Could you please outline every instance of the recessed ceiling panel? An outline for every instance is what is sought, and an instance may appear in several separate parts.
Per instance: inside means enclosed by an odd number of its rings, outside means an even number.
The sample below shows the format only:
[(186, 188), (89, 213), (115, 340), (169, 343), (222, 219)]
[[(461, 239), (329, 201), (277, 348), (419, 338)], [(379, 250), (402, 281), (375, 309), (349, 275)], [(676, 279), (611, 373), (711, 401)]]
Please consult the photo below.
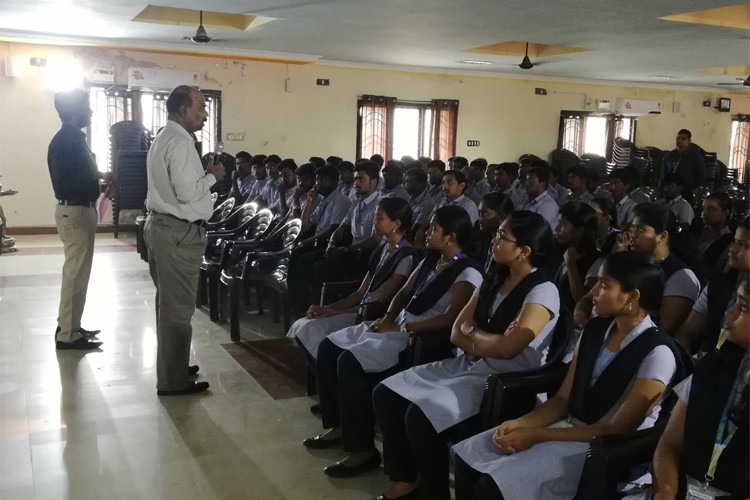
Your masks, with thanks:
[(719, 8), (696, 11), (661, 17), (659, 19), (671, 21), (717, 26), (750, 30), (750, 2), (738, 4)]
[[(149, 5), (138, 14), (132, 21), (162, 24), (167, 24), (185, 26), (197, 26), (200, 18), (200, 11), (196, 10)], [(203, 27), (245, 31), (273, 20), (274, 18), (258, 16), (207, 11), (203, 11)]]
[[(509, 41), (468, 49), (465, 51), (467, 52), (507, 56), (524, 56), (526, 52), (526, 42), (520, 41)], [(591, 49), (560, 45), (551, 45), (532, 43), (528, 43), (528, 55), (531, 57), (539, 57), (552, 56), (587, 51)]]

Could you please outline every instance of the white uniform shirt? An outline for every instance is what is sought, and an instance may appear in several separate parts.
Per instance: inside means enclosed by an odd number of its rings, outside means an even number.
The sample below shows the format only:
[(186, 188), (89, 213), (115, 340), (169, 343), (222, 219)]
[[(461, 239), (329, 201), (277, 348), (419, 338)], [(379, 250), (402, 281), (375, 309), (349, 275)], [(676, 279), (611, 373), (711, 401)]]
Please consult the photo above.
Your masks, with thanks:
[(478, 219), (478, 207), (472, 200), (462, 195), (451, 201), (444, 196), (436, 206), (431, 215), (432, 216), (440, 207), (451, 205), (455, 205), (464, 209), (469, 215), (472, 225), (476, 223)]
[(147, 173), (148, 189), (146, 201), (147, 209), (164, 214), (169, 214), (181, 219), (189, 221), (208, 220), (213, 212), (213, 201), (210, 191), (211, 186), (217, 181), (213, 174), (205, 173), (199, 156), (195, 148), (192, 136), (179, 123), (169, 120), (167, 124), (155, 138), (147, 154)]

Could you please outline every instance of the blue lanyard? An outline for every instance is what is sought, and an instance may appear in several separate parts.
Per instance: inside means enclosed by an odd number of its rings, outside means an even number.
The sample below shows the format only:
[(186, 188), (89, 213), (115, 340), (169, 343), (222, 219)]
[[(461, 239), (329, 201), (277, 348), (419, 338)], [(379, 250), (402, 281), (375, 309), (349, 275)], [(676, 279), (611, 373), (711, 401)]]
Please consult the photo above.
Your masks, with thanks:
[[(384, 248), (380, 263), (376, 267), (367, 290), (360, 301), (360, 305), (364, 305), (371, 291), (371, 287), (373, 283), (377, 272), (384, 264), (390, 257), (386, 257), (388, 254), (387, 248)], [(398, 251), (401, 246), (405, 240), (405, 236), (403, 235), (393, 248), (394, 252)]]

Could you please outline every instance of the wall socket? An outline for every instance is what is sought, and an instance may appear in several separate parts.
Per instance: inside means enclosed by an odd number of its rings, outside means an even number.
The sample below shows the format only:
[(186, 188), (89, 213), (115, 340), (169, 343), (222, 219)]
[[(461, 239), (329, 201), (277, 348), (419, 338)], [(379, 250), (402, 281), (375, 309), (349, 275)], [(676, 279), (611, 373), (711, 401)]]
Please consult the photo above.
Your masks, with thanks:
[(227, 133), (226, 136), (226, 140), (229, 141), (243, 141), (244, 139), (244, 134), (240, 133)]
[(467, 140), (467, 146), (470, 147), (475, 147), (480, 145), (480, 141), (478, 140)]
[(535, 95), (547, 95), (547, 90), (544, 88), (535, 88)]
[(316, 83), (318, 86), (329, 86), (330, 84), (330, 80), (328, 79), (318, 79), (317, 78)]

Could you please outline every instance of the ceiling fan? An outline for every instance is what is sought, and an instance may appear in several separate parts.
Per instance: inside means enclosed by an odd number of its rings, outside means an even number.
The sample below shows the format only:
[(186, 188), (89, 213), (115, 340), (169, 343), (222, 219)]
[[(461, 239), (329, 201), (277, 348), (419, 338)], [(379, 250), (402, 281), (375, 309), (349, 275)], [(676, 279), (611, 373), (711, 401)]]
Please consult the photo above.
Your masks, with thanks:
[(725, 82), (719, 82), (718, 85), (725, 86), (740, 86), (738, 85), (746, 86), (750, 86), (750, 76), (749, 74), (746, 78), (738, 77), (736, 78), (736, 82), (729, 83)]
[(535, 67), (535, 64), (532, 63), (528, 55), (529, 42), (526, 42), (525, 53), (525, 55), (522, 61), (518, 66), (520, 68), (526, 70), (531, 69)]
[(196, 43), (201, 44), (205, 44), (212, 41), (221, 41), (217, 39), (209, 36), (208, 36), (206, 31), (203, 25), (203, 11), (200, 11), (199, 24), (196, 33), (193, 37), (187, 36), (183, 37), (183, 40), (190, 40)]

